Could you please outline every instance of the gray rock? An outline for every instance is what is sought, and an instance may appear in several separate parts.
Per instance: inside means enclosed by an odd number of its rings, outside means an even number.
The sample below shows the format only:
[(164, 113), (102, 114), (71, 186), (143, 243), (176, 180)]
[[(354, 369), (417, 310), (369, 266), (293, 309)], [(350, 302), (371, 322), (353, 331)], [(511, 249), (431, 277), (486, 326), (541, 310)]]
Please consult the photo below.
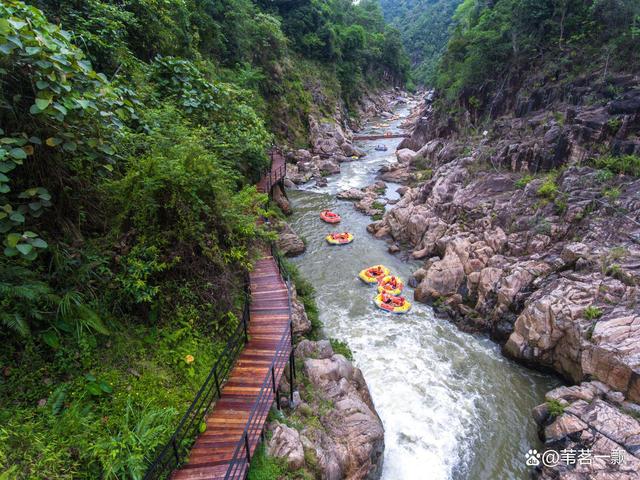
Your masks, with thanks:
[(267, 454), (276, 458), (281, 458), (285, 460), (290, 471), (294, 471), (302, 467), (305, 461), (303, 445), (298, 431), (276, 421), (269, 425), (272, 435), (267, 443)]

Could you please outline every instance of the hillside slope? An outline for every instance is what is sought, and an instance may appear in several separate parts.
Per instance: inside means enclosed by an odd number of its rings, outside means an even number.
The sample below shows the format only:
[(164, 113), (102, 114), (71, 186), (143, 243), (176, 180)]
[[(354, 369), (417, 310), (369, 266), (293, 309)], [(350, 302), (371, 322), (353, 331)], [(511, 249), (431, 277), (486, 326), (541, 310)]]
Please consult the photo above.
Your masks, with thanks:
[(449, 33), (455, 11), (462, 0), (380, 0), (385, 19), (401, 33), (402, 40), (411, 60), (414, 81), (419, 84), (429, 86), (433, 85), (437, 65), (449, 39)]

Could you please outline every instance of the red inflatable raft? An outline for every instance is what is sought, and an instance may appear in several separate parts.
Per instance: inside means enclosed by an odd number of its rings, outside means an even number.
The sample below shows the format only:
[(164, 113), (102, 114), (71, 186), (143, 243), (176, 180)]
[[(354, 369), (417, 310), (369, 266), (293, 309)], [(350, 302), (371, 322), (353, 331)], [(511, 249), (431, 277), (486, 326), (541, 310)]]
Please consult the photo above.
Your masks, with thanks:
[(340, 222), (341, 221), (341, 217), (337, 214), (329, 210), (325, 210), (320, 213), (320, 218), (324, 221), (331, 224), (335, 224)]

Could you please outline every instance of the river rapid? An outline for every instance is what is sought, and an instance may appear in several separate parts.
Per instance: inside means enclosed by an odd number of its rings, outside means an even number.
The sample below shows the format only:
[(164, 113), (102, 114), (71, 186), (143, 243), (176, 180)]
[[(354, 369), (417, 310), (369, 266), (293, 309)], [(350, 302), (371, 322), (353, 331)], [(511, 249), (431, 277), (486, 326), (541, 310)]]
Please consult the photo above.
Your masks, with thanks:
[[(356, 144), (367, 152), (367, 156), (357, 161), (342, 164), (340, 174), (328, 178), (328, 186), (320, 188), (310, 185), (288, 192), (295, 212), (290, 220), (293, 229), (307, 241), (307, 252), (293, 260), (304, 276), (315, 285), (320, 316), (327, 336), (346, 340), (353, 351), (355, 362), (362, 370), (385, 428), (384, 480), (495, 479), (527, 479), (531, 472), (525, 464), (525, 452), (540, 445), (530, 410), (543, 401), (545, 393), (559, 383), (554, 378), (522, 367), (503, 357), (498, 346), (485, 336), (463, 333), (447, 320), (437, 318), (430, 306), (414, 303), (410, 314), (397, 316), (378, 310), (372, 302), (376, 288), (364, 284), (357, 277), (359, 270), (381, 262), (406, 281), (418, 265), (387, 253), (387, 244), (365, 232), (370, 219), (355, 210), (350, 202), (335, 199), (336, 192), (353, 187), (360, 188), (372, 184), (380, 166), (395, 161), (394, 153), (399, 139), (363, 141)], [(346, 246), (330, 246), (323, 240), (326, 234), (337, 229), (322, 222), (317, 215), (324, 209), (331, 209), (343, 216), (338, 230), (348, 230), (356, 236), (354, 242)], [(379, 118), (371, 120), (363, 132), (397, 131), (401, 121), (409, 112), (409, 104), (394, 111), (400, 118), (391, 122)], [(388, 183), (387, 198), (397, 198), (396, 185)], [(378, 144), (388, 145), (386, 153), (373, 149)], [(411, 301), (414, 295), (408, 287), (404, 292)]]

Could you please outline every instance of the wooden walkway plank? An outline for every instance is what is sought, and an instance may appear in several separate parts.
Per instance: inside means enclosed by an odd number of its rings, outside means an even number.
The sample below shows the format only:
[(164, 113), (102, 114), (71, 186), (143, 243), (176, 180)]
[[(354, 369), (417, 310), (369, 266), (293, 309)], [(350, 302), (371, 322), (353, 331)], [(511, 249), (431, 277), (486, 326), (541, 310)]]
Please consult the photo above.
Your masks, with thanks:
[[(220, 480), (225, 478), (238, 445), (243, 442), (243, 434), (251, 413), (259, 399), (260, 391), (270, 371), (270, 365), (275, 361), (274, 374), (278, 385), (285, 369), (292, 349), (289, 344), (285, 353), (276, 351), (280, 342), (290, 327), (289, 297), (287, 287), (280, 274), (275, 259), (269, 256), (258, 261), (254, 270), (250, 275), (251, 294), (249, 339), (225, 382), (220, 396), (206, 420), (206, 429), (195, 442), (190, 453), (188, 462), (172, 474), (172, 480)], [(267, 403), (262, 398), (261, 409), (255, 413), (249, 437), (249, 446), (252, 456), (260, 441), (260, 436), (254, 432), (263, 430), (271, 404), (275, 398), (270, 390)], [(243, 452), (239, 462), (234, 467), (230, 479), (239, 480), (244, 479), (248, 469), (244, 455), (244, 447), (241, 447)]]

